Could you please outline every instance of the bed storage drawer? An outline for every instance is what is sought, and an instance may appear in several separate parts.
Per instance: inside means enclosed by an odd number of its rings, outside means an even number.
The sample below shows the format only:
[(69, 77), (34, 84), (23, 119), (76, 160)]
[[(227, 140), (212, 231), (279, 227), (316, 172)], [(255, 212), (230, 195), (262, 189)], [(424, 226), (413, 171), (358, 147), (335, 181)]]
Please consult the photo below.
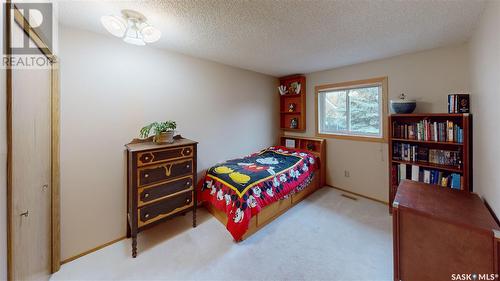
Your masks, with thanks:
[(143, 152), (137, 154), (137, 165), (140, 166), (149, 165), (168, 160), (173, 160), (190, 157), (193, 155), (193, 146), (186, 146), (184, 147), (179, 147), (166, 149), (158, 150)]
[(291, 198), (293, 204), (297, 203), (306, 197), (316, 189), (311, 188), (313, 187), (308, 187), (292, 195)]
[(260, 226), (265, 224), (272, 219), (280, 214), (287, 209), (292, 205), (291, 198), (289, 197), (275, 202), (269, 205), (262, 209), (258, 216), (257, 222), (257, 226)]
[(190, 191), (184, 192), (178, 195), (168, 198), (168, 200), (163, 200), (153, 203), (147, 205), (139, 209), (138, 217), (139, 221), (138, 223), (139, 227), (153, 222), (170, 215), (178, 212), (182, 210), (193, 206), (193, 193), (190, 189)]
[(188, 176), (183, 178), (162, 183), (152, 186), (145, 188), (139, 188), (138, 193), (138, 205), (142, 206), (151, 202), (179, 192), (193, 188), (193, 180), (192, 176)]
[(302, 190), (296, 193), (291, 196), (292, 204), (296, 204), (297, 203), (306, 197), (313, 192), (318, 189), (319, 182), (319, 177), (318, 173), (315, 173), (311, 182), (311, 184), (310, 184)]
[(166, 162), (161, 164), (143, 167), (138, 169), (138, 174), (139, 186), (143, 186), (151, 184), (168, 180), (179, 177), (192, 174), (193, 172), (193, 163), (192, 159), (185, 159), (176, 161)]

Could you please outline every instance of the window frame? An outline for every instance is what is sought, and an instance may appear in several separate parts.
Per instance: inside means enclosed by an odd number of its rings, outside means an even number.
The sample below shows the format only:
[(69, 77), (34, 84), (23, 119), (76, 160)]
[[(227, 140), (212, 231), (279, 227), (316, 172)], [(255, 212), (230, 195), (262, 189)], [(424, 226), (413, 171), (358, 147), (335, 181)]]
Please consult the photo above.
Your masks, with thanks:
[[(387, 99), (388, 95), (388, 77), (378, 77), (376, 78), (344, 82), (332, 84), (327, 84), (315, 86), (315, 132), (317, 137), (341, 139), (360, 141), (377, 142), (387, 143), (387, 123), (388, 101)], [(371, 86), (380, 86), (382, 92), (381, 95), (381, 136), (356, 135), (349, 132), (344, 134), (340, 133), (328, 133), (320, 132), (320, 126), (319, 119), (320, 121), (319, 110), (320, 103), (319, 96), (320, 92), (324, 92), (330, 90), (344, 90), (356, 88), (368, 87)]]

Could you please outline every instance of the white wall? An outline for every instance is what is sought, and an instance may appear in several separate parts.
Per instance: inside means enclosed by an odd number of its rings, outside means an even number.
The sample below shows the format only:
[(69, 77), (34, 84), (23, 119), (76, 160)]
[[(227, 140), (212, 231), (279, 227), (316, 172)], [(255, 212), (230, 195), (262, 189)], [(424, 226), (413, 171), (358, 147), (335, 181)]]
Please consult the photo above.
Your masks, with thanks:
[(277, 138), (277, 96), (275, 92), (276, 78), (207, 61), (148, 47), (139, 47), (126, 44), (116, 38), (61, 26), (59, 38), (61, 69), (61, 214), (62, 256), (63, 260), (110, 241), (124, 236), (126, 231), (126, 209), (124, 145), (137, 136), (140, 128), (152, 120), (177, 120), (179, 134), (199, 142), (198, 153), (198, 170), (204, 169), (220, 161), (247, 154), (274, 143)]
[[(318, 85), (358, 80), (384, 76), (388, 76), (388, 85), (389, 99), (395, 99), (402, 93), (407, 94), (409, 98), (417, 100), (417, 112), (447, 112), (447, 96), (449, 92), (456, 90), (465, 91), (469, 90), (469, 80), (467, 52), (469, 47), (465, 44), (456, 46), (442, 48), (360, 64), (324, 71), (317, 72), (306, 75), (307, 83), (307, 130), (305, 135), (311, 136), (315, 135), (314, 87)], [(327, 184), (387, 202), (388, 198), (388, 145), (384, 143), (374, 143), (348, 140), (328, 139), (327, 144)], [(350, 171), (350, 177), (344, 177), (344, 170)]]
[(500, 215), (500, 182), (498, 178), (500, 153), (499, 141), (500, 137), (500, 132), (498, 125), (500, 118), (500, 41), (499, 33), (500, 21), (500, 1), (489, 1), (484, 11), (477, 29), (472, 38), (470, 44), (472, 100), (471, 104), (474, 115), (474, 183), (474, 190), (480, 194), (487, 201), (498, 216)]

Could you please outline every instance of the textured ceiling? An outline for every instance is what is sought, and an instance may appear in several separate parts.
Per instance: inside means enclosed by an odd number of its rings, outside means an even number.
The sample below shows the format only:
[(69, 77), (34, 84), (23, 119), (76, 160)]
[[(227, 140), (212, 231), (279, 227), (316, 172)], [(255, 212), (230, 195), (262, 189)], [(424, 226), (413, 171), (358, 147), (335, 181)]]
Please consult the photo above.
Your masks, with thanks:
[(251, 1), (235, 0), (216, 0), (206, 1), (182, 0), (177, 1), (58, 1), (60, 20), (63, 24), (101, 33), (108, 34), (99, 22), (102, 15), (119, 14), (122, 8), (134, 9), (146, 15), (150, 23), (162, 30), (163, 36), (154, 46), (242, 68), (276, 76), (297, 73), (306, 73), (388, 57), (463, 42), (469, 38), (483, 9), (484, 1), (465, 0), (449, 1), (340, 0), (336, 1), (260, 0)]

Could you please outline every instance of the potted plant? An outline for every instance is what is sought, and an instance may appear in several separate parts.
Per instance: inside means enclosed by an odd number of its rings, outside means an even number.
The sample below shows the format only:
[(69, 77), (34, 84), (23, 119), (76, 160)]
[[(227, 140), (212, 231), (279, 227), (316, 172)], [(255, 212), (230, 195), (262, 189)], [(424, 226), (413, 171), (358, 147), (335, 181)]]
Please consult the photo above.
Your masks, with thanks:
[(144, 127), (140, 131), (140, 136), (145, 139), (149, 137), (151, 132), (154, 134), (153, 141), (156, 143), (173, 143), (174, 141), (173, 136), (174, 138), (174, 132), (176, 128), (176, 122), (171, 120), (163, 122), (154, 122)]

